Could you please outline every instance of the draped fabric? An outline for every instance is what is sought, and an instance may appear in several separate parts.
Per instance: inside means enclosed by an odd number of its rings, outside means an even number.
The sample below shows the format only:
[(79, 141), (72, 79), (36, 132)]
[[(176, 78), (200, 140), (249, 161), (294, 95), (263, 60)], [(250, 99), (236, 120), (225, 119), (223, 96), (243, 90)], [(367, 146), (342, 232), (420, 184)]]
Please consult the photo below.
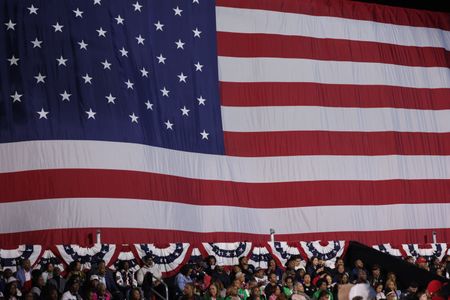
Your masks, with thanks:
[[(0, 12), (0, 223), (0, 246), (9, 248), (20, 244), (47, 245), (91, 245), (99, 229), (105, 244), (186, 243), (212, 243), (198, 249), (204, 251), (242, 254), (240, 248), (220, 248), (219, 243), (241, 241), (265, 243), (273, 229), (280, 241), (319, 240), (357, 240), (370, 245), (430, 242), (433, 230), (444, 241), (450, 240), (450, 75), (449, 68), (450, 14), (339, 0), (286, 0), (144, 1), (133, 5), (126, 1), (31, 1), (3, 0)], [(299, 246), (279, 244), (265, 247), (282, 264), (291, 255), (300, 254)], [(61, 252), (67, 261), (80, 254)], [(233, 259), (219, 259), (226, 264)]]
[[(127, 261), (133, 271), (137, 271), (144, 256), (151, 256), (155, 265), (161, 272), (164, 277), (170, 277), (176, 274), (185, 263), (201, 261), (212, 255), (216, 257), (216, 265), (229, 266), (237, 265), (240, 257), (247, 257), (249, 263), (255, 267), (266, 269), (270, 260), (274, 259), (280, 267), (284, 268), (287, 260), (294, 257), (302, 260), (301, 265), (305, 266), (306, 260), (316, 257), (324, 260), (327, 266), (333, 269), (336, 258), (345, 257), (348, 241), (293, 241), (289, 242), (270, 242), (254, 244), (246, 242), (224, 243), (203, 243), (196, 245), (185, 243), (175, 243), (166, 245), (158, 244), (115, 245), (109, 244), (96, 245), (88, 248), (75, 245), (58, 245), (48, 250), (39, 245), (22, 245), (14, 249), (0, 249), (1, 270), (8, 268), (14, 271), (23, 259), (29, 259), (33, 268), (43, 270), (48, 262), (64, 270), (73, 261), (81, 261), (83, 270), (88, 270), (94, 267), (102, 256), (109, 268), (116, 271), (121, 261)], [(434, 244), (401, 244), (393, 246), (388, 244), (382, 245), (372, 245), (374, 249), (400, 259), (410, 256), (416, 258), (420, 256), (430, 261), (434, 258), (442, 259), (446, 254), (450, 255), (450, 244), (442, 243)]]

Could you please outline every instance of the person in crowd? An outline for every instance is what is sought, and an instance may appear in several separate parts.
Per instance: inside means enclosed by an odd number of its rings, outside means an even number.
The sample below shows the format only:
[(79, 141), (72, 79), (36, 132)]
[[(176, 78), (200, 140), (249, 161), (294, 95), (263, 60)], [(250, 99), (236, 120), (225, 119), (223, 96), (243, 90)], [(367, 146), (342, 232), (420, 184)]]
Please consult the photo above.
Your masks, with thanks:
[(409, 263), (411, 264), (415, 264), (415, 260), (413, 256), (406, 256), (404, 260)]
[(245, 256), (243, 256), (239, 258), (239, 267), (242, 273), (244, 273), (246, 278), (246, 281), (250, 280), (250, 279), (253, 275), (254, 271), (254, 267), (252, 265), (248, 264), (248, 258)]
[(197, 295), (195, 293), (195, 288), (193, 283), (189, 282), (188, 282), (184, 284), (183, 293), (179, 300), (200, 300), (201, 298)]
[(133, 288), (137, 287), (137, 282), (135, 278), (133, 270), (130, 269), (129, 262), (127, 261), (122, 261), (119, 263), (119, 267), (115, 275), (115, 282), (123, 296), (126, 297), (131, 290)]
[(217, 262), (217, 261), (214, 255), (209, 255), (206, 259), (206, 268), (204, 270), (209, 276), (213, 276), (212, 275), (215, 269)]
[(80, 282), (80, 285), (82, 285), (86, 279), (86, 275), (82, 270), (82, 266), (80, 261), (74, 261), (69, 264), (69, 272), (66, 279), (69, 281), (72, 277), (78, 277)]
[(6, 285), (4, 295), (5, 300), (16, 300), (20, 299), (21, 295), (20, 291), (18, 288), (18, 281), (11, 281)]
[(189, 265), (184, 265), (180, 270), (179, 274), (177, 275), (175, 279), (178, 292), (180, 292), (184, 293), (184, 288), (187, 283), (192, 283), (193, 281), (191, 277), (190, 278), (192, 271), (192, 267)]
[(317, 283), (317, 291), (315, 292), (314, 293), (312, 297), (313, 299), (318, 300), (321, 296), (322, 292), (325, 291), (329, 296), (329, 300), (333, 300), (334, 299), (332, 294), (327, 288), (327, 283), (325, 279), (319, 279), (319, 280)]
[(304, 275), (303, 282), (304, 289), (306, 294), (311, 298), (313, 297), (313, 295), (316, 291), (316, 287), (312, 284), (311, 279), (311, 275), (308, 273)]
[(268, 284), (268, 278), (264, 271), (265, 270), (260, 267), (258, 267), (255, 269), (254, 278), (257, 282), (260, 285), (264, 285), (264, 286)]
[(276, 262), (273, 258), (271, 259), (270, 259), (268, 263), (268, 267), (266, 271), (267, 276), (269, 277), (271, 273), (275, 273), (277, 277), (277, 282), (281, 281), (283, 273), (282, 269), (277, 266)]
[(333, 281), (335, 282), (339, 282), (339, 280), (342, 276), (342, 275), (346, 273), (345, 267), (344, 264), (338, 264), (335, 268), (334, 272)]
[(62, 295), (65, 291), (66, 283), (66, 279), (61, 276), (61, 271), (59, 267), (54, 267), (53, 274), (52, 278), (47, 280), (47, 285), (55, 287), (59, 294), (60, 295)]
[(324, 268), (319, 265), (319, 259), (316, 257), (312, 257), (306, 267), (306, 269), (307, 273), (311, 275), (312, 278), (316, 277), (317, 274), (325, 270), (324, 269)]
[(285, 280), (285, 285), (284, 285), (282, 290), (283, 292), (286, 296), (288, 298), (293, 294), (294, 290), (294, 278), (292, 277), (287, 277)]
[(41, 294), (46, 293), (44, 292), (45, 284), (44, 279), (41, 272), (38, 270), (33, 270), (32, 273), (32, 287), (30, 291), (36, 300), (37, 299), (43, 299), (43, 297), (41, 297)]
[(376, 300), (379, 300), (386, 299), (386, 296), (384, 292), (384, 284), (382, 283), (378, 283), (375, 287), (376, 296)]
[[(402, 291), (398, 290), (396, 282), (392, 279), (388, 279), (387, 281), (386, 279), (385, 290), (388, 291), (394, 291), (396, 295), (396, 298), (399, 299)], [(387, 297), (387, 294), (386, 295)]]
[(269, 274), (269, 282), (266, 286), (264, 290), (265, 297), (266, 296), (269, 300), (269, 298), (275, 290), (278, 285), (278, 281), (276, 273), (275, 274), (274, 272)]
[(108, 291), (105, 284), (103, 282), (99, 282), (97, 286), (96, 299), (97, 300), (111, 300), (112, 296)]
[(410, 283), (407, 289), (403, 292), (402, 292), (400, 296), (400, 300), (418, 300), (418, 284), (414, 281)]
[(99, 283), (101, 283), (105, 285), (107, 290), (112, 294), (117, 294), (118, 290), (112, 271), (110, 270), (106, 267), (106, 263), (104, 260), (100, 260), (97, 265), (97, 266), (96, 270), (91, 273), (91, 275), (97, 275), (99, 280)]
[(300, 282), (295, 282), (294, 286), (294, 290), (292, 295), (291, 296), (291, 300), (310, 300), (310, 298), (305, 292), (303, 284)]
[(71, 278), (67, 281), (68, 290), (62, 295), (61, 300), (80, 300), (83, 298), (79, 295), (80, 285), (80, 278), (72, 274)]
[(16, 278), (18, 279), (19, 283), (19, 288), (21, 288), (23, 293), (25, 293), (31, 290), (32, 285), (31, 278), (32, 280), (31, 273), (31, 264), (29, 259), (24, 259), (21, 264), (16, 274)]
[(430, 271), (430, 268), (429, 268), (427, 260), (423, 257), (418, 257), (416, 261), (416, 265), (420, 268), (425, 270)]
[(205, 293), (204, 300), (223, 300), (219, 293), (219, 287), (214, 283), (212, 283), (209, 287), (207, 292)]
[(261, 290), (259, 286), (253, 286), (250, 292), (250, 300), (266, 300), (265, 296), (263, 294), (262, 296)]
[(7, 268), (6, 267), (3, 271), (2, 277), (1, 275), (0, 278), (0, 292), (5, 292), (6, 288), (6, 286), (10, 278), (13, 277), (13, 273), (11, 269)]
[(230, 285), (227, 290), (225, 300), (240, 300), (239, 296), (238, 295), (238, 288), (234, 285)]
[(44, 280), (44, 282), (46, 285), (48, 280), (53, 278), (54, 266), (54, 265), (50, 262), (45, 265), (44, 270), (42, 273), (42, 276)]
[(230, 276), (224, 270), (223, 266), (217, 265), (216, 266), (213, 272), (212, 273), (212, 279), (210, 279), (214, 282), (220, 281), (222, 285), (226, 288), (231, 284)]
[(153, 256), (152, 255), (148, 255), (144, 257), (143, 258), (143, 265), (137, 272), (136, 277), (138, 285), (142, 287), (144, 280), (146, 274), (149, 273), (152, 275), (152, 288), (156, 290), (160, 295), (165, 296), (165, 289), (163, 284), (162, 283), (162, 273), (153, 260)]
[(382, 276), (381, 269), (379, 265), (376, 264), (372, 266), (371, 271), (371, 275), (369, 279), (369, 282), (371, 286), (375, 288), (378, 284), (383, 284), (383, 286), (385, 282)]
[(367, 277), (367, 271), (365, 270), (363, 261), (360, 259), (356, 259), (354, 263), (354, 267), (351, 273), (351, 278), (352, 282), (356, 282), (358, 279), (360, 269), (361, 270), (363, 270)]
[(268, 298), (268, 300), (275, 300), (286, 299), (284, 296), (283, 298), (284, 294), (282, 292), (281, 286), (277, 284)]
[(43, 299), (48, 300), (59, 300), (60, 298), (60, 296), (58, 290), (53, 286), (47, 286), (47, 290), (46, 288), (44, 295), (43, 293)]
[(369, 283), (369, 281), (367, 279), (367, 274), (365, 270), (363, 269), (359, 269), (358, 271), (357, 278), (355, 282), (356, 283)]
[(142, 296), (141, 291), (139, 288), (135, 287), (134, 287), (130, 290), (130, 294), (129, 299), (132, 300), (142, 300)]

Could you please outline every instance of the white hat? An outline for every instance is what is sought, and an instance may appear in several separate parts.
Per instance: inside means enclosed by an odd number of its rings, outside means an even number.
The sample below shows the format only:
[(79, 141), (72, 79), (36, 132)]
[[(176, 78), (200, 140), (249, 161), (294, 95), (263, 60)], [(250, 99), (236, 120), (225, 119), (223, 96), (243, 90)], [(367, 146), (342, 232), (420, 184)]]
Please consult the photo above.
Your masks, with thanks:
[(8, 284), (12, 282), (17, 282), (18, 280), (14, 277), (12, 276), (8, 278), (6, 282)]
[(99, 280), (99, 279), (98, 275), (91, 275), (90, 277), (90, 281), (95, 280)]

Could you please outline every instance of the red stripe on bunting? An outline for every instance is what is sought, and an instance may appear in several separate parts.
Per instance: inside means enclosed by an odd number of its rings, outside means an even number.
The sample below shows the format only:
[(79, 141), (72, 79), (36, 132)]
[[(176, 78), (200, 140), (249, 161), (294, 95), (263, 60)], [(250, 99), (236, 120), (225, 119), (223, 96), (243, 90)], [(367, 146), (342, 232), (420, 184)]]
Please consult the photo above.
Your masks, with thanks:
[(250, 157), (308, 155), (391, 155), (395, 154), (402, 155), (450, 155), (450, 133), (429, 133), (407, 132), (347, 132), (325, 131), (284, 131), (282, 132), (225, 132), (225, 147), (227, 155)]
[(349, 85), (333, 84), (282, 82), (246, 82), (242, 83), (234, 82), (220, 82), (220, 88), (222, 105), (227, 106), (312, 106), (347, 107), (357, 107), (366, 108), (383, 107), (436, 110), (445, 109), (450, 109), (450, 89), (439, 89), (411, 88), (391, 86), (367, 85)]
[(410, 66), (435, 67), (450, 67), (450, 53), (442, 48), (404, 46), (380, 43), (333, 39), (328, 39), (299, 36), (286, 36), (271, 34), (250, 34), (240, 33), (218, 32), (218, 56), (243, 57), (269, 57), (298, 58), (320, 60), (367, 62), (391, 64)]
[(295, 13), (319, 16), (326, 16), (371, 21), (401, 25), (422, 27), (439, 28), (450, 30), (450, 20), (447, 13), (435, 12), (428, 12), (424, 10), (387, 6), (383, 6), (378, 4), (360, 3), (354, 1), (336, 0), (327, 1), (307, 0), (297, 1), (299, 0), (285, 0), (281, 1), (265, 0), (216, 0), (216, 6), (269, 10), (290, 13)]
[[(0, 174), (0, 188), (2, 195), (0, 203), (38, 199), (54, 199), (56, 205), (59, 198), (81, 198), (85, 197), (102, 198), (121, 198), (168, 201), (199, 205), (217, 205), (262, 208), (274, 208), (306, 206), (349, 205), (379, 205), (409, 203), (447, 203), (450, 198), (449, 180), (395, 180), (373, 181), (322, 181), (267, 183), (243, 183), (220, 181), (191, 179), (166, 175), (129, 171), (107, 170), (65, 169), (57, 170), (30, 171), (11, 174)], [(30, 189), (21, 188), (23, 182), (32, 182), (36, 188)]]

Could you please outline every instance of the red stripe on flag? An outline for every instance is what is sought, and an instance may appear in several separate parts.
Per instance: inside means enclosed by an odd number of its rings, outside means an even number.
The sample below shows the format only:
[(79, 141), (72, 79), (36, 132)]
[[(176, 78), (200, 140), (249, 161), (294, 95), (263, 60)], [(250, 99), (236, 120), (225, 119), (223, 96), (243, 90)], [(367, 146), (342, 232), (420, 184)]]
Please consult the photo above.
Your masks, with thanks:
[(217, 0), (215, 5), (227, 7), (255, 9), (269, 10), (290, 13), (296, 13), (317, 16), (326, 16), (371, 21), (401, 25), (421, 27), (439, 28), (447, 30), (450, 30), (450, 19), (448, 13), (436, 12), (406, 8), (387, 6), (383, 6), (378, 4), (360, 3), (353, 1), (336, 0), (330, 1), (304, 0), (300, 1), (296, 0), (285, 0), (281, 1), (267, 0)]
[(318, 106), (341, 107), (359, 107), (363, 108), (384, 107), (437, 110), (450, 108), (450, 89), (424, 89), (387, 86), (363, 85), (351, 85), (308, 83), (268, 82), (260, 82), (256, 83), (250, 82), (241, 83), (233, 82), (220, 82), (220, 89), (222, 105), (229, 106)]
[[(377, 181), (324, 181), (269, 183), (243, 183), (192, 179), (158, 174), (129, 171), (108, 170), (72, 169), (57, 170), (31, 171), (15, 173), (0, 174), (0, 188), (2, 195), (0, 203), (29, 200), (50, 199), (67, 198), (121, 198), (164, 201), (198, 205), (215, 205), (260, 208), (272, 208), (341, 205), (379, 205), (409, 203), (447, 203), (450, 198), (450, 180), (399, 180)], [(34, 186), (34, 189), (23, 189), (24, 184)]]
[[(169, 243), (179, 241), (187, 241), (196, 248), (203, 242), (234, 242), (239, 241), (266, 242), (270, 240), (269, 231), (267, 235), (229, 232), (200, 233), (193, 232), (153, 229), (123, 228), (99, 228), (101, 232), (102, 243), (111, 244), (121, 244), (125, 241), (133, 241), (133, 243), (152, 243), (156, 241), (160, 243)], [(400, 244), (403, 243), (418, 243), (423, 244), (432, 242), (432, 232), (435, 231), (440, 240), (450, 240), (450, 229), (418, 229), (375, 231), (366, 232), (366, 231), (312, 233), (302, 234), (276, 234), (277, 241), (285, 241), (340, 240), (356, 240), (367, 245), (372, 245), (386, 243)], [(52, 246), (56, 244), (70, 244), (75, 241), (82, 246), (91, 246), (95, 243), (95, 239), (97, 228), (68, 228), (64, 229), (43, 230), (8, 234), (0, 234), (0, 243), (3, 248), (14, 247), (21, 244), (36, 244), (44, 246)]]
[(314, 155), (392, 155), (396, 154), (401, 155), (450, 155), (450, 133), (429, 133), (407, 132), (346, 132), (324, 131), (307, 131), (285, 132), (225, 132), (225, 147), (227, 155), (236, 156), (252, 157), (275, 156)]
[(298, 58), (321, 60), (367, 62), (394, 64), (409, 66), (438, 67), (450, 67), (450, 53), (443, 48), (423, 47), (415, 47), (395, 45), (372, 42), (368, 42), (344, 40), (315, 38), (298, 36), (289, 36), (269, 34), (246, 34), (238, 33), (218, 32), (218, 56), (243, 57), (265, 57)]

